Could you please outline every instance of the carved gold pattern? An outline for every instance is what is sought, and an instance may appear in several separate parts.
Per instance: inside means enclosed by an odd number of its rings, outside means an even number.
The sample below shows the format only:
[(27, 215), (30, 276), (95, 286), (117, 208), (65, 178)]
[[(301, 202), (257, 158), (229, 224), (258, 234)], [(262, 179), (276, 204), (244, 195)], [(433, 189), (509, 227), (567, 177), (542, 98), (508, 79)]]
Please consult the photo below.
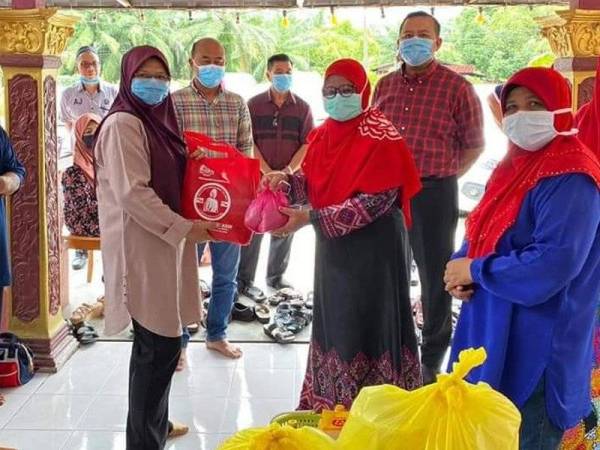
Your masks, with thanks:
[(27, 170), (27, 181), (12, 198), (11, 217), (11, 247), (13, 280), (12, 287), (12, 305), (13, 315), (24, 322), (34, 321), (40, 314), (40, 299), (39, 210), (38, 192), (39, 174), (38, 149), (40, 145), (38, 135), (38, 85), (36, 79), (28, 75), (21, 74), (15, 76), (8, 81), (9, 101), (9, 133), (17, 155)]
[(52, 315), (56, 315), (60, 308), (60, 227), (58, 197), (57, 153), (56, 100), (56, 83), (53, 77), (49, 75), (44, 80), (44, 117), (46, 184), (46, 215), (48, 247), (48, 275), (49, 297), (49, 310)]
[(0, 54), (25, 54), (55, 56), (61, 55), (69, 39), (74, 34), (74, 26), (78, 18), (61, 14), (55, 7), (46, 9), (20, 10), (0, 10)]
[(558, 57), (588, 57), (600, 55), (600, 11), (583, 10), (577, 9), (576, 10), (558, 11), (555, 16), (539, 19), (538, 22), (542, 28), (542, 33), (549, 41), (552, 50)]

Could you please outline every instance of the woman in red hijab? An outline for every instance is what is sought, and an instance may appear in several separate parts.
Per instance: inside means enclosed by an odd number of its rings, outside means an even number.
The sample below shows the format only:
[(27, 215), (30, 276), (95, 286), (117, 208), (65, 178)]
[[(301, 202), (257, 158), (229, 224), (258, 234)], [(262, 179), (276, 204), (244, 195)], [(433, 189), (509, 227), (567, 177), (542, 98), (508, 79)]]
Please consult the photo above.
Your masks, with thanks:
[(111, 109), (98, 130), (94, 149), (96, 160), (96, 177), (105, 283), (105, 334), (117, 334), (133, 324), (133, 343), (129, 371), (129, 408), (126, 437), (128, 450), (159, 450), (164, 448), (167, 436), (187, 432), (186, 427), (168, 422), (169, 389), (181, 350), (182, 327), (200, 321), (196, 242), (208, 241), (207, 224), (188, 220), (180, 215), (180, 197), (186, 159), (185, 145), (181, 139), (169, 90), (170, 72), (164, 55), (154, 47), (144, 46), (133, 48), (122, 57), (120, 89)]
[(510, 142), (508, 154), (492, 175), (482, 200), (467, 220), (466, 238), (462, 248), (448, 265), (445, 277), (446, 289), (464, 302), (452, 345), (451, 362), (456, 361), (461, 350), (472, 347), (485, 347), (488, 357), (483, 367), (471, 371), (470, 382), (484, 381), (510, 398), (522, 413), (521, 449), (556, 449), (565, 431), (590, 414), (590, 373), (592, 362), (592, 339), (600, 290), (600, 164), (595, 156), (577, 137), (572, 113), (570, 88), (562, 75), (551, 69), (531, 68), (520, 71), (509, 80), (502, 91), (503, 128)]
[[(600, 445), (600, 430), (598, 426), (598, 417), (600, 417), (600, 304), (599, 297), (599, 304), (596, 314), (597, 321), (594, 333), (594, 362), (591, 375), (593, 414), (565, 433), (561, 449), (570, 450), (593, 448)], [(591, 101), (582, 106), (576, 114), (577, 126), (580, 131), (578, 135), (579, 139), (585, 144), (600, 158), (600, 63), (596, 72), (595, 86)]]
[[(64, 216), (65, 224), (72, 235), (91, 237), (99, 237), (98, 208), (95, 187), (93, 157), (93, 144), (94, 134), (102, 119), (94, 114), (88, 113), (79, 117), (75, 123), (74, 130), (75, 142), (73, 160), (73, 165), (65, 170), (61, 179), (63, 191), (64, 205)], [(84, 267), (86, 261), (87, 251), (77, 251), (72, 265), (74, 270), (78, 270)]]
[[(365, 71), (358, 61), (343, 59), (332, 64), (326, 71), (323, 92), (324, 106), (330, 117), (310, 135), (306, 158), (303, 164), (303, 175), (288, 177), (292, 187), (292, 202), (298, 204), (308, 202), (310, 206), (302, 209), (283, 209), (290, 217), (288, 224), (274, 233), (281, 235), (293, 232), (305, 225), (312, 224), (317, 234), (314, 297), (314, 318), (308, 365), (299, 405), (300, 409), (333, 409), (337, 403), (349, 407), (363, 386), (388, 383), (412, 390), (421, 384), (420, 366), (409, 296), (409, 270), (407, 263), (404, 224), (410, 221), (410, 199), (420, 188), (420, 181), (413, 159), (398, 131), (377, 109), (367, 109), (371, 88)], [(284, 174), (272, 173), (265, 176), (274, 188), (283, 178)]]

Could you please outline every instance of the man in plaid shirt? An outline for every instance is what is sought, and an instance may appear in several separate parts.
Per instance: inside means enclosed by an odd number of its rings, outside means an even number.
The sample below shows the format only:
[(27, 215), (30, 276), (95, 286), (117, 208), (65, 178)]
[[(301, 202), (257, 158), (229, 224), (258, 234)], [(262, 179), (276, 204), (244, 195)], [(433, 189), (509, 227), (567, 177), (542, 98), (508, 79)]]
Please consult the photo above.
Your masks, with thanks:
[[(193, 74), (193, 78), (189, 86), (173, 93), (172, 97), (180, 129), (200, 132), (209, 136), (215, 140), (229, 144), (235, 147), (246, 155), (252, 155), (253, 143), (250, 114), (247, 106), (243, 99), (238, 95), (223, 89), (222, 83), (226, 61), (224, 47), (214, 39), (206, 38), (198, 41), (193, 45), (190, 62)], [(232, 358), (237, 358), (241, 356), (240, 348), (229, 343), (226, 338), (228, 319), (231, 312), (237, 287), (236, 280), (240, 256), (240, 245), (221, 242), (210, 242), (210, 248), (213, 273), (212, 296), (209, 306), (207, 321), (207, 347)], [(190, 335), (184, 329), (184, 348)], [(199, 245), (198, 250), (199, 258), (203, 253), (205, 245)]]
[(458, 194), (457, 179), (469, 170), (484, 149), (483, 116), (480, 102), (471, 84), (465, 79), (436, 61), (434, 55), (442, 44), (439, 21), (425, 11), (408, 14), (401, 26), (399, 38), (399, 57), (403, 62), (400, 69), (382, 78), (374, 91), (373, 102), (394, 124), (406, 140), (413, 154), (422, 178), (423, 190), (413, 199), (412, 208), (414, 222), (409, 234), (412, 251), (418, 267), (422, 288), (421, 298), (424, 318), (422, 354), (424, 383), (433, 383), (439, 371), (451, 337), (451, 297), (445, 290), (443, 279), (445, 266), (454, 250), (454, 238), (458, 217)]

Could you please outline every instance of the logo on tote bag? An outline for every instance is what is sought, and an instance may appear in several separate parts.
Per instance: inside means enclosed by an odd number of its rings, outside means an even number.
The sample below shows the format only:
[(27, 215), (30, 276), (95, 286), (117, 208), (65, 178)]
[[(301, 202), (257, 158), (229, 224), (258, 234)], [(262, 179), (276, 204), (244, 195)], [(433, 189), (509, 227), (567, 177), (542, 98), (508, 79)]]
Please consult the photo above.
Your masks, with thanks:
[(198, 189), (194, 197), (194, 208), (197, 213), (202, 219), (210, 221), (218, 221), (227, 215), (231, 207), (231, 198), (229, 193), (222, 185), (215, 183), (206, 183)]

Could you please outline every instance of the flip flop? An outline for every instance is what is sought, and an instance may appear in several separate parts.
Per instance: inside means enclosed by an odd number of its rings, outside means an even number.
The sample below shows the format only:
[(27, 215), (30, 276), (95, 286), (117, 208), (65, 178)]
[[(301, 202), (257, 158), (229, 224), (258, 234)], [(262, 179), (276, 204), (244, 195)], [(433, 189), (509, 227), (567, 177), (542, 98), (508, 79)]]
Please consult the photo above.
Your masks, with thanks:
[(208, 283), (203, 280), (200, 280), (200, 288), (202, 295), (203, 298), (206, 299), (210, 297), (211, 297), (211, 289), (208, 284)]
[(74, 335), (78, 341), (82, 345), (88, 345), (93, 343), (98, 340), (99, 336), (95, 329), (90, 325), (85, 322), (79, 323), (81, 324), (74, 325), (73, 330)]
[(289, 331), (280, 329), (275, 322), (264, 326), (263, 327), (264, 333), (279, 344), (287, 344), (293, 342), (295, 339), (295, 335)]
[(271, 318), (271, 312), (268, 306), (267, 306), (263, 304), (260, 304), (255, 307), (255, 313), (257, 321), (263, 324), (268, 324)]
[(194, 334), (198, 333), (200, 325), (197, 323), (192, 323), (194, 324), (189, 324), (187, 327), (189, 334)]

